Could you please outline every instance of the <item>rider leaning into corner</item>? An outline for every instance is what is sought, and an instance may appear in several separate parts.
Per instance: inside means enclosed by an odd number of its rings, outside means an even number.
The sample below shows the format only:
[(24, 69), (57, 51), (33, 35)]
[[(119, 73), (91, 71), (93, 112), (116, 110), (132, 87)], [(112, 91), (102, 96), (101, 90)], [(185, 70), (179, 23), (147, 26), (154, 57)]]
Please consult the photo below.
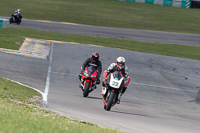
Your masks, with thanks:
[[(103, 93), (104, 88), (105, 90), (105, 86), (109, 73), (116, 71), (121, 71), (122, 74), (125, 79), (125, 83), (124, 86), (125, 86), (122, 91), (122, 96), (126, 90), (128, 85), (130, 81), (130, 78), (128, 72), (128, 68), (125, 64), (125, 58), (121, 56), (120, 56), (117, 58), (115, 63), (111, 63), (107, 70), (106, 69), (103, 73), (102, 89), (101, 93), (104, 97), (105, 100), (106, 98), (106, 97)], [(120, 99), (119, 98), (117, 102), (118, 104), (120, 103)]]
[[(79, 78), (81, 81), (82, 74), (86, 67), (89, 66), (93, 66), (97, 68), (97, 72), (98, 76), (97, 79), (96, 84), (100, 84), (100, 77), (102, 70), (102, 65), (100, 60), (99, 59), (100, 55), (98, 54), (100, 53), (94, 52), (91, 57), (86, 59), (83, 64), (81, 68), (81, 73), (79, 74)], [(95, 88), (96, 90), (96, 85)]]
[(17, 15), (19, 15), (20, 18), (22, 18), (21, 11), (21, 9), (17, 9), (14, 13), (13, 15), (16, 19)]

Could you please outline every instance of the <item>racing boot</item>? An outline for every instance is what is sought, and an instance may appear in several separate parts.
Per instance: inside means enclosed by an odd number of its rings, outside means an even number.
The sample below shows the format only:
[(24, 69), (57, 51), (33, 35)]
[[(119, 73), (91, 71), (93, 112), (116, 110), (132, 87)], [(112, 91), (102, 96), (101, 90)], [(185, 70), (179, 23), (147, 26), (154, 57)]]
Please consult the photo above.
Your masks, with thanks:
[(106, 87), (102, 87), (101, 93), (103, 97), (103, 100), (106, 101)]
[(117, 104), (120, 104), (120, 99), (118, 99)]
[(122, 93), (119, 93), (118, 96), (117, 104), (120, 104), (120, 100), (122, 95)]
[(78, 76), (79, 80), (81, 81), (83, 70), (81, 70), (80, 74)]
[(83, 88), (80, 82), (79, 87), (79, 88)]
[(96, 84), (100, 84), (101, 80), (100, 82), (100, 77), (97, 77), (97, 79)]
[(95, 86), (91, 88), (89, 92), (91, 92), (96, 89), (96, 84)]
[(79, 74), (78, 77), (81, 82), (82, 74)]
[(80, 82), (79, 87), (79, 89), (80, 87), (83, 92), (83, 89), (84, 91), (83, 86)]
[(104, 81), (102, 83), (102, 88), (101, 92), (102, 96), (104, 96), (106, 92), (106, 89)]

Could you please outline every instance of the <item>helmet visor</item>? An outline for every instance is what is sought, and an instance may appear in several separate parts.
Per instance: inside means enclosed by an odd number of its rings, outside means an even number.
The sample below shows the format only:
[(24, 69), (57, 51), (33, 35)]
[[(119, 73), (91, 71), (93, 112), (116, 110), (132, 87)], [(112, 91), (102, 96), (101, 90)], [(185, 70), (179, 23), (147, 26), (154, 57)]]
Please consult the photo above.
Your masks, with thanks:
[(94, 57), (93, 55), (93, 59), (95, 62), (98, 61), (99, 57)]
[(120, 66), (124, 66), (125, 63), (119, 62), (118, 65)]
[(119, 62), (117, 64), (119, 69), (123, 69), (125, 65), (125, 63)]

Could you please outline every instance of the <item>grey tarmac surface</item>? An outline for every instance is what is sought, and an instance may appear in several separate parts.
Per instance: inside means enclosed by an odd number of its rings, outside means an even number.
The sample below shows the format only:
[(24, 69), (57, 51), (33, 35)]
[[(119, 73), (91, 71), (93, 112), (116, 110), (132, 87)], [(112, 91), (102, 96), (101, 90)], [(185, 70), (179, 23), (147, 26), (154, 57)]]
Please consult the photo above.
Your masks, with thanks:
[[(50, 84), (48, 96), (48, 102), (47, 107), (52, 110), (58, 113), (69, 117), (75, 119), (91, 122), (99, 125), (105, 127), (118, 129), (124, 131), (135, 133), (199, 133), (200, 129), (200, 105), (199, 101), (196, 101), (197, 93), (200, 88), (200, 62), (196, 60), (185, 59), (131, 51), (102, 47), (98, 47), (82, 44), (54, 43), (52, 52), (53, 56), (50, 77)], [(103, 110), (103, 104), (102, 97), (100, 93), (101, 89), (100, 85), (86, 98), (82, 97), (82, 92), (79, 87), (79, 81), (76, 75), (78, 75), (80, 71), (80, 67), (85, 59), (91, 55), (95, 50), (100, 53), (103, 66), (103, 70), (105, 70), (111, 62), (115, 61), (116, 57), (122, 55), (126, 58), (129, 69), (129, 73), (131, 77), (131, 81), (125, 94), (122, 96), (120, 104), (113, 107), (110, 112)], [(49, 61), (40, 59), (29, 58), (21, 56), (4, 53), (0, 53), (0, 75), (23, 83), (36, 88), (44, 92)]]
[[(154, 31), (140, 30), (128, 29), (114, 28), (102, 27), (86, 25), (78, 24), (66, 24), (58, 22), (46, 22), (31, 20), (22, 20), (22, 23), (19, 25), (13, 24), (9, 26), (13, 27), (24, 28), (41, 30), (48, 31), (58, 32), (63, 33), (78, 34), (91, 36), (95, 36), (111, 38), (115, 38), (129, 40), (143, 41), (152, 42), (164, 43), (171, 44), (192, 45), (193, 46), (200, 46), (200, 35), (190, 34), (177, 33), (167, 32), (160, 32)], [(3, 18), (7, 18), (5, 17), (0, 17)]]
[(27, 57), (20, 55), (5, 53), (0, 52), (0, 76), (2, 76), (9, 79), (20, 82), (27, 85), (37, 89), (43, 92), (46, 84), (46, 80), (48, 69), (47, 70), (49, 63), (47, 60), (34, 58)]

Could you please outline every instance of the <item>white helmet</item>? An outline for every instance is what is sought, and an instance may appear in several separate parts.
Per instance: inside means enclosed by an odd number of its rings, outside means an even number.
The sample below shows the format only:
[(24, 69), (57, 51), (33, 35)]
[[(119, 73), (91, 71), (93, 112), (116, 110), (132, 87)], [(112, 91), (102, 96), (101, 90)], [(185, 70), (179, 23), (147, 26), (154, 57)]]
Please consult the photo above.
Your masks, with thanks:
[(16, 10), (19, 12), (22, 10), (20, 9)]
[(124, 69), (125, 67), (125, 58), (121, 56), (119, 56), (116, 60), (117, 67), (120, 69)]

